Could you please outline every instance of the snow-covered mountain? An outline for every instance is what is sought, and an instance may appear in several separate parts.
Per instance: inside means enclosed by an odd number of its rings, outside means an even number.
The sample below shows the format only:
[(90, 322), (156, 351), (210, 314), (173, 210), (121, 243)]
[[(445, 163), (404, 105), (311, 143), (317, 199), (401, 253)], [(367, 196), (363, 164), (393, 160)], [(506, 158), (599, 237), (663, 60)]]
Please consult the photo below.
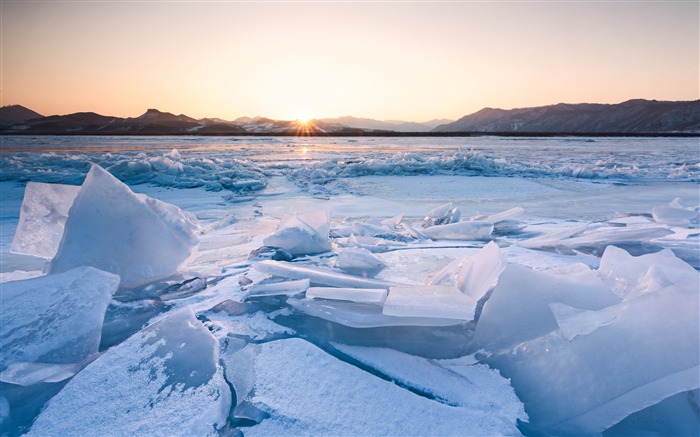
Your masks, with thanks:
[(385, 130), (399, 132), (428, 132), (438, 125), (451, 122), (453, 120), (440, 119), (432, 120), (424, 123), (410, 122), (399, 120), (383, 120), (383, 121), (367, 118), (362, 118), (350, 116), (344, 116), (342, 117), (321, 119), (318, 121), (329, 123), (335, 123), (350, 127), (362, 129)]

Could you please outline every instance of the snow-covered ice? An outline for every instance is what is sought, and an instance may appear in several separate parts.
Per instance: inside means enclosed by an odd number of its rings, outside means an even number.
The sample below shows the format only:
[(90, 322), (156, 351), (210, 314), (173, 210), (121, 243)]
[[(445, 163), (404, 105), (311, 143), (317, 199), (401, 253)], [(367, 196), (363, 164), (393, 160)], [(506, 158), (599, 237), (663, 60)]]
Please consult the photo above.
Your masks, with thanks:
[[(0, 267), (2, 346), (0, 417), (4, 435), (122, 435), (322, 435), (692, 435), (700, 435), (698, 294), (700, 289), (699, 159), (696, 138), (446, 138), (140, 137), (5, 137), (0, 155)], [(54, 256), (48, 276), (40, 270)]]

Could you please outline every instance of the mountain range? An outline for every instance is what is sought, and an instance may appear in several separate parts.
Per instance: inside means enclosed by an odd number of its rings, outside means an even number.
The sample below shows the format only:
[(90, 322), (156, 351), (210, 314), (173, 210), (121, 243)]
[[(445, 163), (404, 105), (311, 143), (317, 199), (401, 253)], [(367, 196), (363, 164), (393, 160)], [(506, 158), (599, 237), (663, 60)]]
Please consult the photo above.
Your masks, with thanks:
[(675, 102), (637, 99), (617, 104), (563, 104), (506, 110), (502, 109), (486, 108), (455, 121), (440, 119), (419, 123), (394, 120), (378, 120), (348, 116), (333, 118), (314, 119), (308, 122), (281, 120), (259, 117), (243, 117), (230, 121), (217, 118), (196, 119), (183, 114), (177, 115), (151, 108), (138, 117), (125, 118), (101, 115), (93, 112), (82, 112), (65, 115), (44, 116), (20, 105), (0, 107), (0, 134), (63, 135), (302, 135), (317, 136), (322, 135), (345, 136), (372, 135), (433, 135), (438, 136), (498, 134), (504, 135), (605, 134), (627, 135), (700, 134), (700, 100)]

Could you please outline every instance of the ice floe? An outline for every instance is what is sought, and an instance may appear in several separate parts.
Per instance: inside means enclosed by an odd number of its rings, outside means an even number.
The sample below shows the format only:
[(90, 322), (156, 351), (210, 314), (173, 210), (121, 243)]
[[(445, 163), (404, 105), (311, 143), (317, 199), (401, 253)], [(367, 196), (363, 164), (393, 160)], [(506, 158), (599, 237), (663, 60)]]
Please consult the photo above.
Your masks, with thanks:
[(331, 214), (329, 210), (317, 211), (298, 214), (288, 214), (283, 217), (276, 232), (263, 240), (265, 246), (279, 247), (286, 250), (293, 255), (300, 255), (315, 254), (329, 251), (331, 248), (328, 238), (330, 229), (330, 220)]

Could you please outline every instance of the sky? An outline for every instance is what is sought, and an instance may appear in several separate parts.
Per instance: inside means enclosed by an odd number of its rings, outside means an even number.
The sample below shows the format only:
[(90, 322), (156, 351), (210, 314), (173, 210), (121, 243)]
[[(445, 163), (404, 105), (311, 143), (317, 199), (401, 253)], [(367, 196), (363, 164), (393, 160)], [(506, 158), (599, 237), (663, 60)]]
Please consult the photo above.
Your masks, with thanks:
[(485, 107), (516, 108), (560, 103), (617, 103), (634, 98), (665, 100), (695, 100), (700, 98), (700, 1), (461, 1), (444, 2), (304, 1), (60, 1), (0, 1), (0, 104), (20, 104), (45, 115), (90, 111), (113, 116), (136, 117), (150, 108), (199, 118), (216, 117), (230, 120), (242, 116), (263, 116), (279, 119), (345, 116), (421, 121), (439, 118), (456, 119)]

